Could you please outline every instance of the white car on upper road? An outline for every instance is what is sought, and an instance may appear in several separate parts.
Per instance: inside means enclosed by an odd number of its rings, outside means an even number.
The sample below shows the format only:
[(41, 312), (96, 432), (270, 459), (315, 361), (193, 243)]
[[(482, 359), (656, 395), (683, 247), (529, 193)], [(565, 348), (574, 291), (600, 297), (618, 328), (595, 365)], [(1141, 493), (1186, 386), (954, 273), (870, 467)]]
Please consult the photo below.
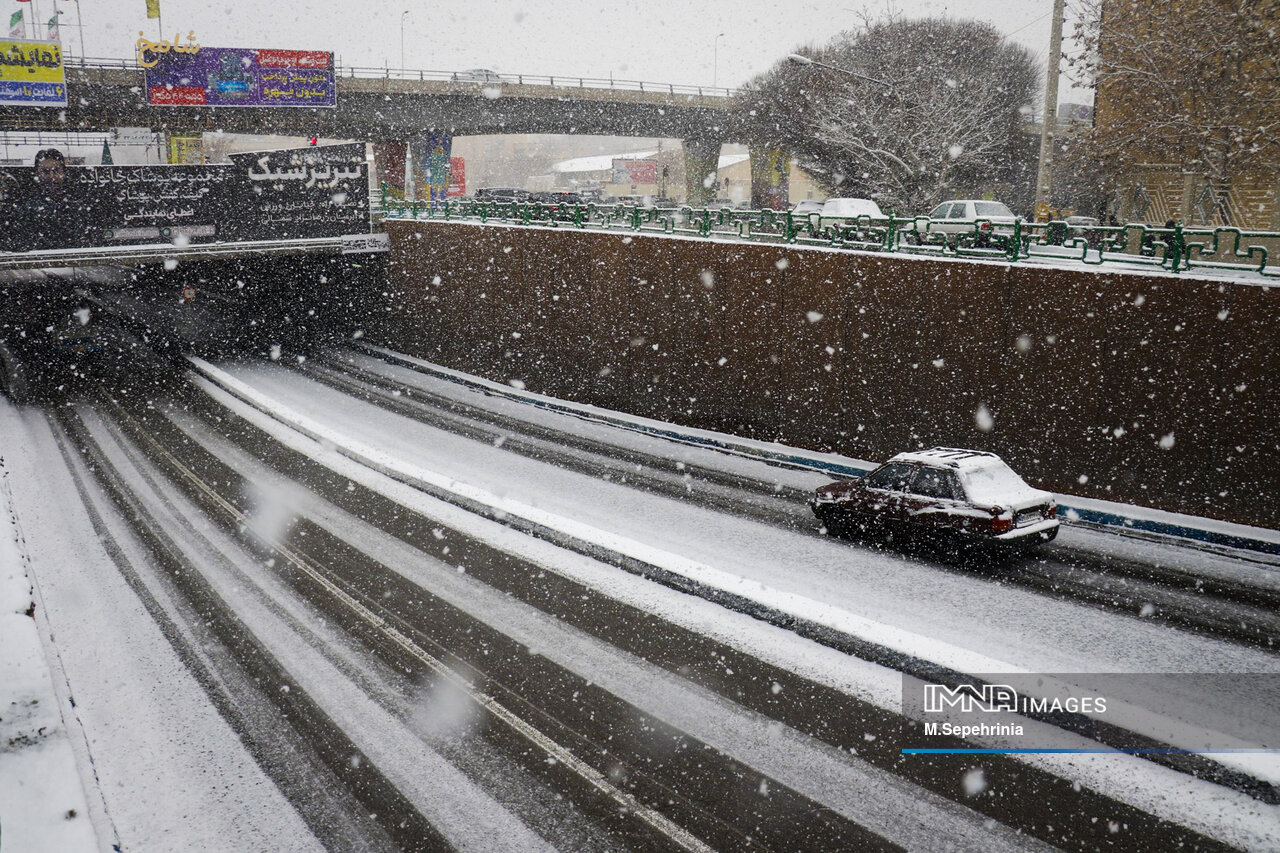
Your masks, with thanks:
[[(977, 199), (946, 200), (929, 213), (928, 234), (945, 234), (948, 244), (955, 246), (962, 236), (972, 238), (973, 245), (986, 246), (993, 236), (1008, 237), (1013, 235), (1018, 218), (1006, 205), (997, 201)], [(922, 236), (926, 233), (919, 219), (915, 226)]]
[(884, 219), (884, 214), (874, 200), (862, 198), (830, 198), (823, 203), (819, 216), (809, 216), (809, 222), (815, 235), (830, 235), (834, 229), (843, 229), (847, 227), (868, 226), (875, 220)]

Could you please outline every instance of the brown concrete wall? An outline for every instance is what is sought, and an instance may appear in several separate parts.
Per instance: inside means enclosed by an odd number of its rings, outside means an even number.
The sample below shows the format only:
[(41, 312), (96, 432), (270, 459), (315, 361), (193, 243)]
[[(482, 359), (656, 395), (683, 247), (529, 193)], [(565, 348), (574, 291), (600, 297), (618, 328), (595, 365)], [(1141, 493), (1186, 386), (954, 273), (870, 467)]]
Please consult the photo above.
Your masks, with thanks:
[[(657, 418), (875, 460), (905, 449), (943, 444), (994, 450), (1032, 481), (1050, 489), (1280, 528), (1280, 388), (1271, 359), (1280, 341), (1280, 289), (1242, 283), (834, 252), (793, 247), (680, 240), (633, 234), (393, 221), (390, 287), (370, 337), (404, 351), (501, 381), (519, 380), (532, 390)], [(974, 417), (981, 405), (990, 412), (994, 426), (983, 432)]]

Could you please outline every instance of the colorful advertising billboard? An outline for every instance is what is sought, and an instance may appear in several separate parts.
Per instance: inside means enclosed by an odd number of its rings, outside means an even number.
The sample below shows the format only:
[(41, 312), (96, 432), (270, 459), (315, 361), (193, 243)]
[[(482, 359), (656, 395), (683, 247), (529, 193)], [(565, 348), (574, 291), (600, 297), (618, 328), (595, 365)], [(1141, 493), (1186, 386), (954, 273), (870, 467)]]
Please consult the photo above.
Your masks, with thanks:
[(412, 138), (410, 142), (410, 149), (413, 167), (415, 199), (420, 201), (443, 202), (447, 199), (447, 185), (450, 177), (452, 134), (448, 132), (435, 132)]
[(614, 159), (612, 162), (613, 184), (656, 184), (658, 180), (657, 175), (658, 165), (657, 160)]
[(465, 159), (460, 157), (450, 157), (449, 162), (449, 181), (446, 195), (450, 198), (463, 197), (467, 193), (465, 169)]
[(67, 106), (67, 98), (61, 46), (55, 41), (0, 40), (0, 105), (43, 106)]
[(168, 43), (160, 43), (169, 51), (161, 51), (159, 45), (139, 45), (139, 62), (145, 66), (148, 103), (155, 106), (274, 107), (336, 107), (335, 73), (332, 53), (320, 51), (217, 48), (183, 45), (184, 50), (173, 49)]

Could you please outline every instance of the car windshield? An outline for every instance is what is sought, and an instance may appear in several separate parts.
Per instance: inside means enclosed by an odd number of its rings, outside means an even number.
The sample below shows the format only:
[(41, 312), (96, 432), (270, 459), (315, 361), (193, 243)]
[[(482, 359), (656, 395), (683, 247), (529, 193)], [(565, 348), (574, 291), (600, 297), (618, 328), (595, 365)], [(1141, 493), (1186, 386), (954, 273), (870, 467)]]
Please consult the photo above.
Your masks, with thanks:
[(1014, 217), (1013, 213), (1004, 203), (979, 201), (974, 203), (976, 213), (978, 217), (989, 216)]
[(1023, 479), (1003, 462), (994, 462), (962, 472), (962, 478), (967, 496), (973, 503), (981, 505), (992, 505), (1016, 503), (1038, 497), (1038, 492), (1027, 484)]
[(903, 462), (886, 464), (866, 476), (863, 482), (867, 487), (895, 491), (900, 491), (904, 489), (913, 469), (911, 464)]

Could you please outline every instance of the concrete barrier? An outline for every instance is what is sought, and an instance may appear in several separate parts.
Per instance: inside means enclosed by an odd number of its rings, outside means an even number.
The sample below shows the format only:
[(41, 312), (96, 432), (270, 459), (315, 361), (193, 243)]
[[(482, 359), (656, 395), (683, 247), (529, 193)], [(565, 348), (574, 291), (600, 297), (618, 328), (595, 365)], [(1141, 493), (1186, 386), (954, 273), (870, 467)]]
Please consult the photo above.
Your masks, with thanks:
[(1280, 339), (1280, 290), (1252, 282), (959, 260), (889, 256), (807, 247), (743, 244), (636, 234), (438, 222), (387, 221), (392, 244), (389, 286), (373, 312), (369, 338), (429, 360), (556, 396), (701, 428), (860, 458), (880, 459), (907, 448), (938, 445), (968, 446), (998, 452), (1029, 479), (1052, 491), (1265, 527), (1280, 527), (1280, 390), (1269, 361)]

